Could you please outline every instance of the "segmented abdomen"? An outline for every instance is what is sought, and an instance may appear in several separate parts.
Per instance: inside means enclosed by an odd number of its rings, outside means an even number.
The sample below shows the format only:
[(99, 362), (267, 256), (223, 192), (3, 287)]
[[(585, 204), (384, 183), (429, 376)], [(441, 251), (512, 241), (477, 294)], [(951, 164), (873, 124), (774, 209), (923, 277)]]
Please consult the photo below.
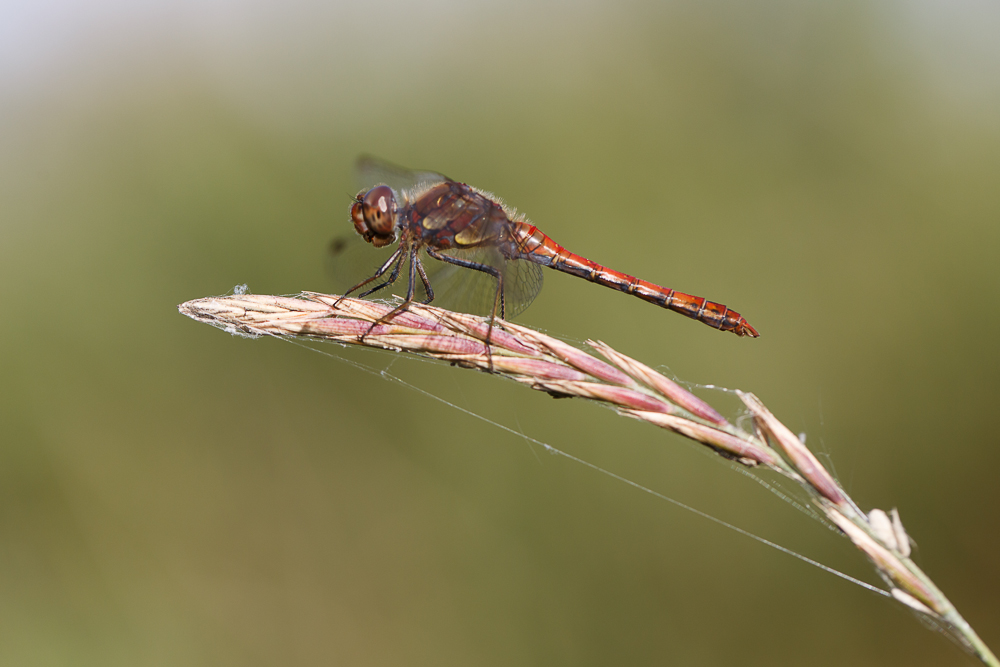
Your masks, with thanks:
[(662, 287), (627, 274), (610, 269), (565, 249), (534, 226), (523, 222), (513, 222), (512, 227), (512, 242), (509, 254), (518, 259), (534, 262), (635, 296), (704, 323), (716, 329), (732, 332), (739, 336), (759, 337), (758, 332), (737, 312), (722, 304)]

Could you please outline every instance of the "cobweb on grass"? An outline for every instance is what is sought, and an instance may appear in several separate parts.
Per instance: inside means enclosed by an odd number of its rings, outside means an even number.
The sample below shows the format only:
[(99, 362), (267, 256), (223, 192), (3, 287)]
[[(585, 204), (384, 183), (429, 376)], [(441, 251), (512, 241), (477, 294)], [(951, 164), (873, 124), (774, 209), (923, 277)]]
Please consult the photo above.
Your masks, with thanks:
[[(457, 404), (405, 380), (390, 370), (401, 356), (388, 350), (380, 352), (384, 355), (389, 355), (388, 362), (380, 367), (364, 363), (333, 352), (327, 345), (323, 350), (318, 345), (287, 337), (274, 336), (284, 341), (307, 349), (346, 364), (356, 369), (403, 387), (481, 421), (504, 432), (519, 438), (551, 455), (560, 457), (618, 481), (751, 539), (880, 595), (891, 597), (889, 592), (842, 572), (710, 514), (612, 471), (565, 451), (483, 415), (474, 410)], [(798, 502), (775, 486), (741, 466), (730, 464), (735, 468), (808, 515), (816, 517), (816, 513), (808, 511), (802, 503)], [(436, 361), (414, 356), (406, 356), (410, 360), (441, 365)]]

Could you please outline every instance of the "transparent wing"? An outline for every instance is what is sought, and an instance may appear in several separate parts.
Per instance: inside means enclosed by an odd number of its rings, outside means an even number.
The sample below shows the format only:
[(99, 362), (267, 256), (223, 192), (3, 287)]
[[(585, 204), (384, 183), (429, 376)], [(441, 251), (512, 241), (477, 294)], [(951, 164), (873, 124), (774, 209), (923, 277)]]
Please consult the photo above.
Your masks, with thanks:
[[(495, 277), (485, 272), (444, 262), (421, 252), (420, 258), (435, 294), (433, 305), (453, 310), (486, 316), (492, 314), (497, 287), (497, 281)], [(451, 249), (441, 253), (466, 261), (495, 268), (503, 275), (504, 318), (509, 319), (515, 317), (528, 307), (540, 291), (543, 281), (542, 267), (531, 262), (505, 259), (495, 247), (482, 247), (473, 249)]]
[[(433, 305), (457, 311), (483, 315), (492, 314), (498, 281), (493, 275), (471, 268), (454, 265), (434, 258), (421, 251), (419, 256), (434, 294)], [(493, 245), (468, 249), (450, 249), (442, 252), (458, 259), (495, 268), (504, 276), (504, 316), (511, 319), (527, 308), (541, 289), (543, 277), (540, 265), (524, 261), (507, 261)], [(342, 293), (376, 272), (395, 251), (396, 246), (378, 249), (364, 242), (360, 236), (346, 234), (333, 240), (327, 260), (328, 271), (338, 292)], [(358, 183), (365, 188), (383, 183), (397, 191), (418, 189), (448, 180), (444, 175), (435, 172), (410, 170), (368, 155), (361, 155), (356, 164)], [(395, 283), (376, 293), (371, 297), (405, 296), (409, 283), (409, 263), (405, 260)], [(414, 278), (414, 300), (423, 301), (428, 297), (422, 281), (417, 274)], [(365, 287), (370, 288), (388, 279), (388, 273)]]
[(379, 184), (385, 184), (396, 191), (413, 189), (419, 186), (426, 186), (449, 180), (444, 175), (429, 171), (414, 171), (369, 155), (361, 155), (356, 162), (356, 175), (360, 189), (369, 188)]
[[(486, 316), (492, 314), (497, 285), (494, 276), (480, 270), (454, 265), (431, 257), (423, 250), (418, 254), (434, 294), (433, 305), (455, 311)], [(473, 249), (454, 249), (441, 252), (458, 259), (498, 269), (504, 278), (504, 316), (509, 320), (524, 311), (539, 293), (543, 282), (542, 267), (527, 261), (507, 260), (492, 246)], [(342, 294), (373, 274), (391, 257), (397, 245), (376, 249), (357, 235), (336, 237), (330, 244), (326, 262), (327, 273), (332, 281), (334, 293)], [(409, 282), (409, 263), (404, 259), (396, 282), (371, 295), (371, 298), (405, 297)], [(416, 274), (414, 284), (414, 301), (421, 302), (428, 297), (422, 281)], [(391, 271), (363, 288), (369, 289), (389, 279)]]

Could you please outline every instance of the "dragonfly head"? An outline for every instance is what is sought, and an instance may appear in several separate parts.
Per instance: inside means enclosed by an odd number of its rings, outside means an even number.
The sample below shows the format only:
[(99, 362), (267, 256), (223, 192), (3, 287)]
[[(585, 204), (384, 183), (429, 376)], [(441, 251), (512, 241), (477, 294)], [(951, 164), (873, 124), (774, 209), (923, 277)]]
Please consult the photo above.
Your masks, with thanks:
[(359, 192), (350, 211), (357, 232), (368, 242), (377, 247), (382, 247), (392, 243), (396, 240), (396, 229), (397, 207), (394, 194), (391, 188), (385, 185), (379, 185), (367, 191)]

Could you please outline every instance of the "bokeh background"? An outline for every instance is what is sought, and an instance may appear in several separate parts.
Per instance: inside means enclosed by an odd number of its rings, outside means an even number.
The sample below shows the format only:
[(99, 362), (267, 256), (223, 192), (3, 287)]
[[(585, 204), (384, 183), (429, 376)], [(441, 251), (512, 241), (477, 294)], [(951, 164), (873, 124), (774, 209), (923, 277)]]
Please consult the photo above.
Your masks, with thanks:
[[(344, 360), (391, 372), (430, 393), (856, 576), (878, 583), (865, 559), (843, 540), (719, 460), (676, 437), (582, 402), (560, 401), (478, 373), (329, 346), (330, 357), (275, 340), (241, 340), (181, 317), (175, 304), (247, 284), (257, 294), (331, 289), (323, 260), (328, 240), (348, 229), (353, 159), (361, 152), (446, 173), (504, 196), (561, 243), (610, 266), (733, 306), (763, 333), (759, 340), (739, 339), (569, 276), (555, 275), (520, 322), (575, 339), (598, 338), (687, 382), (752, 390), (832, 464), (843, 484), (864, 507), (897, 507), (919, 545), (918, 560), (994, 650), (1000, 645), (1000, 440), (996, 428), (1000, 385), (1000, 15), (993, 3), (733, 2), (436, 2), (6, 1), (0, 10), (0, 661), (10, 665), (844, 665), (970, 665), (972, 661), (893, 603), (517, 437)], [(731, 395), (706, 389), (699, 392), (734, 419), (741, 411)]]

